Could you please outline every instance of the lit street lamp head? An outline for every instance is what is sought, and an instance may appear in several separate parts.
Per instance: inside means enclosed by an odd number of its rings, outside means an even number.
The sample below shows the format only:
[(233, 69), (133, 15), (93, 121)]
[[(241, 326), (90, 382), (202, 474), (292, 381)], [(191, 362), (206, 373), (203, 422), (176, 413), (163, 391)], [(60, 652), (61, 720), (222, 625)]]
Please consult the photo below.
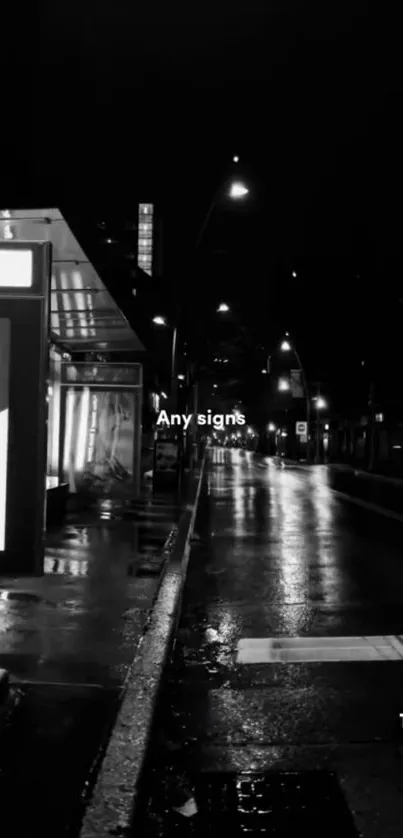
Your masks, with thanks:
[(285, 379), (280, 379), (278, 387), (279, 390), (284, 392), (290, 390), (290, 386), (289, 382)]
[(222, 313), (229, 312), (230, 310), (229, 306), (225, 303), (222, 303), (218, 306), (217, 311), (218, 313)]
[(231, 186), (230, 193), (230, 197), (234, 199), (241, 198), (248, 194), (249, 190), (241, 183), (235, 181)]
[(284, 340), (281, 344), (281, 351), (291, 351), (291, 345), (288, 340)]
[(325, 399), (319, 396), (316, 400), (316, 407), (318, 410), (323, 409), (325, 409), (327, 406)]
[(167, 325), (167, 321), (165, 317), (159, 316), (157, 316), (153, 318), (152, 322), (156, 325), (162, 326), (166, 326)]

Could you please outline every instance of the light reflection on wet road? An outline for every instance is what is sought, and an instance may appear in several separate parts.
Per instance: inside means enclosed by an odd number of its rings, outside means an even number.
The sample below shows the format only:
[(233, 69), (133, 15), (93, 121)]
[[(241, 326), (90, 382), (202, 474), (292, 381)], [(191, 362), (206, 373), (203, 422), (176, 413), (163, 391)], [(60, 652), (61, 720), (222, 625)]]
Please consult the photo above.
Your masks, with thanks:
[(236, 662), (237, 643), (243, 638), (380, 636), (403, 634), (403, 526), (347, 502), (334, 493), (326, 470), (279, 469), (269, 462), (263, 464), (251, 452), (225, 452), (225, 464), (210, 464), (196, 527), (201, 540), (192, 550), (172, 674), (167, 689), (165, 708), (174, 707), (173, 713), (166, 712), (162, 742), (171, 741), (165, 752), (166, 763), (181, 770), (241, 770), (260, 769), (291, 770), (330, 767), (338, 773), (359, 828), (365, 828), (365, 836), (389, 838), (400, 836), (403, 822), (403, 766), (397, 753), (399, 713), (403, 711), (403, 661), (279, 663), (243, 665)]

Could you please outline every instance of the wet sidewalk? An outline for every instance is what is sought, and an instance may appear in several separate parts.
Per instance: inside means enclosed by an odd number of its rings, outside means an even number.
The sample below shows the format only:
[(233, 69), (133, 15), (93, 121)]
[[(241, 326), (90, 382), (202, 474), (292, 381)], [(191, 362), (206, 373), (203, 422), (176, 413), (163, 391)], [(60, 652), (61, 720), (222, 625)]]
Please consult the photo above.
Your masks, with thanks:
[(0, 668), (8, 670), (15, 707), (9, 726), (0, 732), (0, 794), (2, 801), (0, 816), (0, 832), (28, 838), (39, 833), (45, 838), (70, 834), (67, 828), (81, 799), (81, 793), (96, 763), (114, 720), (126, 678), (153, 606), (168, 546), (174, 540), (182, 506), (174, 496), (154, 496), (148, 491), (132, 506), (103, 501), (95, 508), (69, 515), (63, 527), (48, 533), (46, 543), (45, 575), (39, 578), (0, 578)]

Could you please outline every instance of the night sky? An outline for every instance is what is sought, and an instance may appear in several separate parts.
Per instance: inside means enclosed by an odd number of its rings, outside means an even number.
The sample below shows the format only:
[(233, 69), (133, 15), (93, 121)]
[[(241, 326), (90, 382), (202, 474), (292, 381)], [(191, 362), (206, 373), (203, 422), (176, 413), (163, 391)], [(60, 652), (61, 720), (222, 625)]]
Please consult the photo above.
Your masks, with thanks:
[[(69, 2), (43, 4), (34, 29), (40, 38), (28, 38), (20, 49), (19, 76), (5, 95), (12, 127), (0, 141), (9, 146), (2, 186), (5, 204), (58, 205), (66, 214), (118, 212), (134, 217), (137, 200), (159, 201), (164, 213), (166, 271), (180, 282), (193, 284), (199, 297), (209, 298), (221, 292), (239, 304), (245, 316), (271, 342), (283, 328), (293, 330), (311, 375), (354, 389), (362, 358), (370, 359), (394, 381), (400, 368), (402, 164), (402, 65), (399, 20), (379, 5), (375, 15), (366, 2), (303, 2), (299, 0), (198, 3)], [(240, 171), (251, 190), (249, 205), (241, 209), (221, 205), (211, 224), (197, 268), (191, 270), (194, 242), (208, 205), (233, 154), (241, 155)], [(32, 120), (24, 120), (15, 98), (23, 83), (24, 102), (30, 100)]]

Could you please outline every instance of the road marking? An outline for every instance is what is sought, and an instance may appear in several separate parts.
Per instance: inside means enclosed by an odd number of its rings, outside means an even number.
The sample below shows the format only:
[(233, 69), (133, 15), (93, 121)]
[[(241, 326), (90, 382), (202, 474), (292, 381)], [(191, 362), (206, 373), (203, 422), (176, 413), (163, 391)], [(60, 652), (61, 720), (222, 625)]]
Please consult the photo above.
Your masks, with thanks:
[(240, 664), (322, 662), (365, 661), (392, 661), (403, 660), (403, 643), (401, 638), (397, 636), (364, 636), (362, 637), (325, 637), (265, 638), (246, 638), (239, 640), (237, 647), (236, 662)]

